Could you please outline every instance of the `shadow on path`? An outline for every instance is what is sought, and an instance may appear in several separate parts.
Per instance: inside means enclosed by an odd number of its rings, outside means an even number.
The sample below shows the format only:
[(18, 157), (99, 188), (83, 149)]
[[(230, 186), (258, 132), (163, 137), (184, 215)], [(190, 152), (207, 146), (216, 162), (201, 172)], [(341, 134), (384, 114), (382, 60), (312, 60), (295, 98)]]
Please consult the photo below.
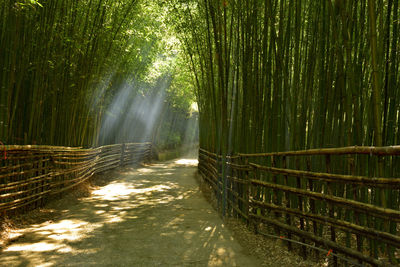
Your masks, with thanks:
[(129, 167), (118, 170), (109, 183), (93, 191), (91, 196), (65, 208), (60, 219), (35, 225), (23, 230), (20, 238), (4, 249), (0, 256), (0, 266), (259, 266), (258, 262), (243, 252), (241, 247), (233, 238), (217, 214), (202, 196), (194, 177), (196, 170), (197, 161), (192, 159), (182, 159), (134, 168)]

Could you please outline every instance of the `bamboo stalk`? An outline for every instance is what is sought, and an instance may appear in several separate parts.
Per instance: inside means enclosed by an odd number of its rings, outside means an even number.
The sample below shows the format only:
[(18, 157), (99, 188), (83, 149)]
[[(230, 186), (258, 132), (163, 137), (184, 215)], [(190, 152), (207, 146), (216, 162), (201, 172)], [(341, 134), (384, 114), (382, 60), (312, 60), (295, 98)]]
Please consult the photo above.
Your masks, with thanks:
[[(389, 233), (377, 230), (373, 228), (365, 227), (342, 220), (331, 218), (317, 214), (304, 212), (297, 209), (287, 208), (282, 206), (278, 206), (273, 204), (262, 202), (252, 199), (251, 199), (250, 203), (256, 206), (286, 212), (299, 217), (308, 218), (317, 221), (322, 224), (327, 224), (338, 228), (346, 231), (350, 231), (356, 234), (365, 236), (372, 239), (376, 239), (392, 245), (396, 247), (400, 247), (400, 237)], [(316, 234), (313, 235), (317, 236)]]
[(22, 202), (26, 200), (34, 198), (38, 196), (42, 196), (51, 192), (51, 190), (49, 190), (36, 194), (21, 198), (14, 200), (10, 202), (2, 203), (0, 203), (0, 211), (6, 210), (14, 205), (14, 204)]
[[(42, 188), (42, 185), (39, 185), (29, 189), (16, 192), (8, 193), (4, 193), (0, 195), (0, 200), (3, 199), (16, 198), (14, 197), (18, 196), (31, 192), (35, 191), (40, 188)], [(36, 180), (35, 183), (37, 182)], [(26, 184), (29, 185), (31, 184)], [(24, 186), (26, 186), (25, 184)]]
[[(286, 208), (290, 208), (291, 204), (290, 203), (290, 199), (288, 191), (287, 193), (286, 191), (284, 195), (286, 204), (285, 203)], [(289, 213), (286, 213), (285, 219), (285, 223), (290, 226), (292, 221), (290, 216)], [(285, 170), (287, 164), (285, 155), (284, 157), (283, 155), (282, 162), (282, 166)], [(288, 176), (286, 175), (284, 175), (284, 185), (287, 186), (288, 186)], [(291, 242), (287, 242), (287, 246), (289, 251), (293, 250), (292, 249), (292, 245)], [(290, 240), (291, 238), (291, 234), (288, 230), (287, 235)]]
[(13, 172), (6, 174), (0, 175), (0, 179), (2, 179), (12, 177), (23, 175), (24, 175), (36, 172), (36, 171), (40, 171), (44, 169), (44, 167), (40, 167), (42, 168), (38, 168), (22, 171), (17, 172)]
[[(0, 200), (4, 201), (0, 205), (0, 210), (14, 210), (21, 207), (26, 207), (30, 204), (35, 203), (36, 207), (46, 196), (57, 194), (67, 190), (79, 184), (88, 179), (95, 173), (118, 167), (121, 159), (125, 162), (137, 162), (143, 159), (149, 151), (150, 143), (139, 144), (135, 143), (133, 144), (128, 144), (130, 151), (126, 154), (121, 153), (123, 145), (119, 144), (100, 147), (92, 149), (84, 149), (73, 147), (39, 146), (10, 146), (7, 157), (8, 161), (13, 165), (1, 167), (0, 171), (3, 172), (0, 177), (6, 182), (0, 185), (0, 191), (6, 192), (0, 195)], [(11, 198), (13, 201), (6, 201)], [(26, 170), (23, 168), (31, 168)]]
[[(52, 174), (50, 173), (48, 174), (47, 174), (36, 176), (32, 178), (24, 180), (18, 182), (8, 183), (0, 185), (0, 191), (4, 191), (16, 189), (21, 187), (33, 184), (39, 182), (47, 180), (51, 177)], [(2, 196), (1, 194), (0, 197)]]
[[(6, 166), (0, 167), (0, 172), (9, 172), (21, 168), (29, 166), (30, 167), (34, 164), (31, 162), (26, 162), (28, 163), (19, 164), (10, 166)], [(43, 160), (39, 160), (39, 162), (47, 162), (51, 160), (49, 159), (41, 159)]]
[(237, 183), (246, 184), (249, 182), (243, 181), (243, 180), (236, 177), (228, 176), (227, 177), (227, 178), (232, 180)]
[(400, 155), (400, 146), (373, 147), (373, 146), (369, 147), (363, 146), (349, 146), (351, 147), (332, 148), (328, 148), (314, 149), (291, 151), (283, 152), (261, 153), (254, 153), (250, 154), (238, 153), (239, 156), (248, 157), (259, 157), (280, 156), (284, 156), (319, 155), (333, 155), (356, 154), (362, 154), (386, 156), (387, 155)]
[(308, 171), (304, 171), (291, 169), (279, 168), (270, 167), (258, 165), (259, 164), (250, 163), (249, 165), (254, 168), (258, 169), (272, 173), (279, 174), (284, 174), (289, 175), (295, 177), (306, 177), (310, 179), (314, 179), (319, 180), (330, 182), (338, 182), (363, 185), (374, 187), (379, 186), (396, 187), (400, 187), (400, 178), (383, 178), (362, 176), (350, 175), (346, 175), (326, 173), (320, 173)]
[(304, 190), (290, 187), (281, 185), (277, 185), (270, 183), (252, 179), (251, 178), (250, 182), (255, 185), (259, 185), (263, 187), (279, 189), (286, 192), (290, 192), (299, 195), (307, 196), (312, 198), (321, 200), (336, 204), (346, 208), (358, 209), (368, 213), (374, 216), (399, 222), (400, 220), (400, 211), (391, 209), (384, 208), (364, 203), (346, 199), (334, 196), (327, 195), (322, 193), (311, 192), (307, 190)]
[(315, 236), (312, 234), (305, 231), (300, 230), (292, 226), (289, 226), (285, 224), (266, 217), (261, 216), (253, 214), (250, 214), (250, 218), (251, 217), (257, 220), (261, 220), (268, 223), (279, 227), (284, 230), (289, 231), (301, 237), (305, 238), (322, 245), (329, 249), (334, 249), (337, 251), (350, 256), (371, 264), (375, 266), (389, 266), (381, 261), (367, 256), (355, 250), (345, 247), (339, 245), (334, 242), (325, 239), (321, 237)]

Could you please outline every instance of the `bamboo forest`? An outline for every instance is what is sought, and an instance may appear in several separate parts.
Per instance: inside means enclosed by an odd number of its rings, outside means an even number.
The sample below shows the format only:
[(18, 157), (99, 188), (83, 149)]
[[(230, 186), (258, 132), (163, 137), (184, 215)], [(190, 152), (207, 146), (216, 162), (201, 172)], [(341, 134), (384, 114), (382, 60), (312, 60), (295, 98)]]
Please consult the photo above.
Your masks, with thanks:
[(400, 266), (400, 4), (398, 0), (25, 0), (0, 0), (0, 265), (9, 266)]

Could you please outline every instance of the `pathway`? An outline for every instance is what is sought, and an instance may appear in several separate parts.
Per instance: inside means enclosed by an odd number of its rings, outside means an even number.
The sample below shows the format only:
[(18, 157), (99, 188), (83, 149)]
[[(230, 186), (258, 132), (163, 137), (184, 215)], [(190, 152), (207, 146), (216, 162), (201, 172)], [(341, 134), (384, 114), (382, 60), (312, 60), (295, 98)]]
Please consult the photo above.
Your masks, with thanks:
[(105, 185), (97, 188), (92, 195), (58, 211), (63, 216), (50, 222), (34, 225), (24, 230), (24, 234), (0, 253), (0, 266), (7, 266), (247, 266), (260, 266), (258, 261), (245, 253), (226, 228), (217, 214), (203, 197), (194, 178), (197, 161), (181, 159), (173, 161), (134, 168), (124, 168), (113, 173), (117, 176)]

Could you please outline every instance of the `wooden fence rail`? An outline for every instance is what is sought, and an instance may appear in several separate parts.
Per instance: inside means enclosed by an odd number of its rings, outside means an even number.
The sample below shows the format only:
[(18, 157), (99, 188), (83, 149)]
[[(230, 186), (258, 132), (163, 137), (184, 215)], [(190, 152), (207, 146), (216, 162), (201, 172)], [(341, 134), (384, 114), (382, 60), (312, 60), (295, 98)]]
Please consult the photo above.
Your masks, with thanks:
[[(331, 263), (337, 266), (340, 253), (357, 260), (360, 265), (386, 266), (399, 263), (400, 256), (400, 145), (390, 147), (348, 147), (271, 153), (249, 154), (240, 154), (228, 157), (225, 163), (226, 177), (222, 177), (222, 157), (203, 149), (199, 149), (199, 171), (212, 187), (216, 196), (221, 213), (242, 218), (259, 231), (266, 231), (304, 245), (299, 247), (301, 253), (306, 257), (308, 246), (323, 247), (333, 255)], [(292, 249), (292, 242), (287, 242), (288, 248)]]
[(43, 205), (48, 197), (58, 194), (75, 186), (90, 178), (92, 175), (124, 165), (144, 161), (150, 159), (151, 149), (151, 143), (128, 143), (103, 146), (98, 148), (86, 149), (66, 147), (42, 146), (32, 146), (28, 145), (22, 146), (13, 145), (4, 147), (0, 153), (1, 158), (0, 169), (0, 212), (3, 216), (6, 214), (22, 208), (28, 210)]

